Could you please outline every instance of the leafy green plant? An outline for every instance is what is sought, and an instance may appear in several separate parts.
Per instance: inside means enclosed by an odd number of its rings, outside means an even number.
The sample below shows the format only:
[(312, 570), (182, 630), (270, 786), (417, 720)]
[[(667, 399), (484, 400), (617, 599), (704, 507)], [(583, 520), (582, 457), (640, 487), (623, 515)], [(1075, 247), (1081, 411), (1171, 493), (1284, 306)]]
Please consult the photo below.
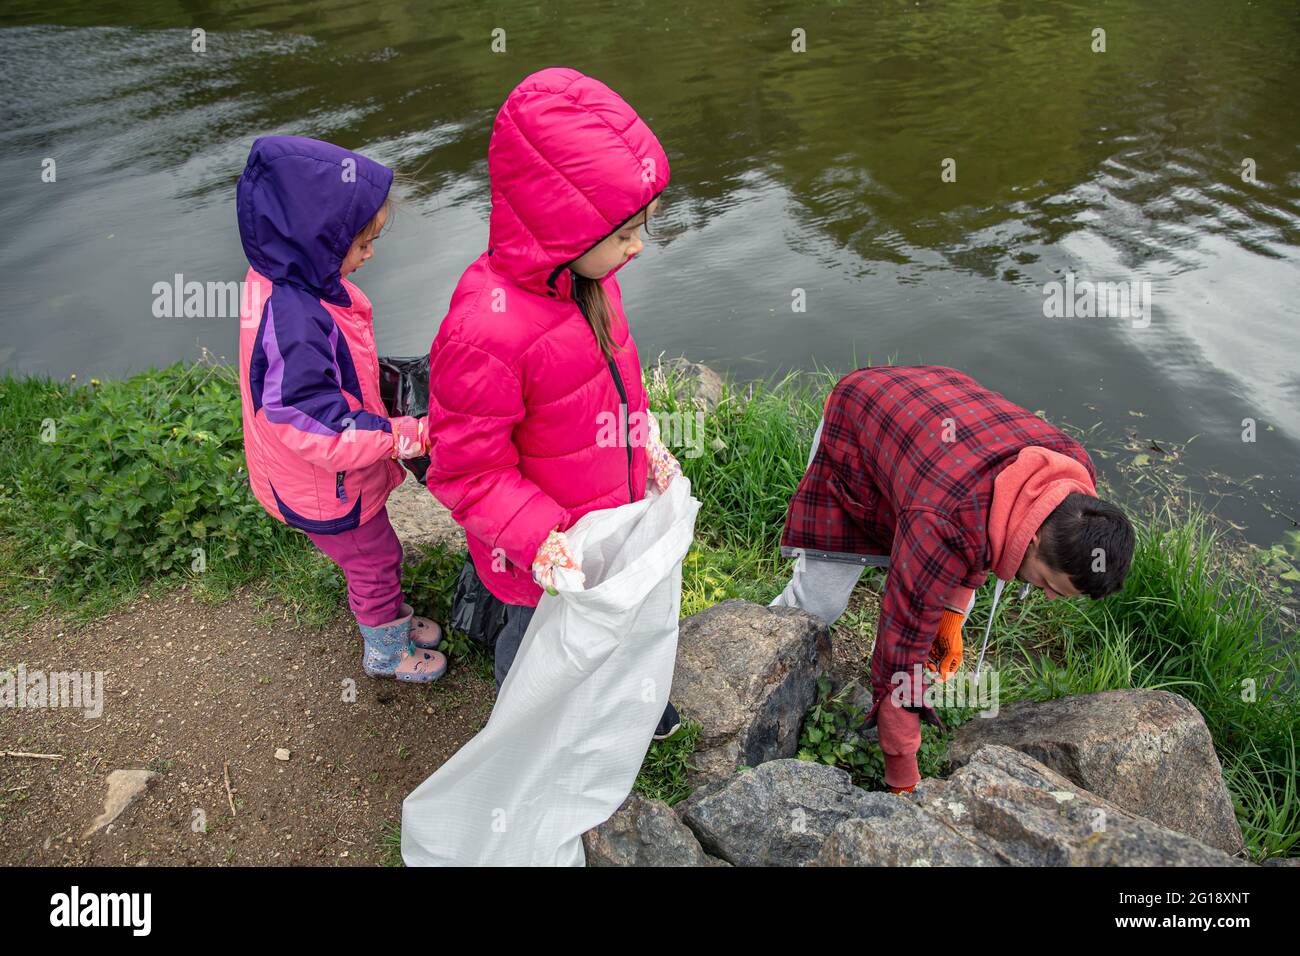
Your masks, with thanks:
[(692, 791), (685, 774), (691, 768), (690, 759), (703, 728), (699, 722), (683, 717), (681, 728), (670, 738), (660, 741), (652, 741), (634, 785), (635, 790), (649, 799), (660, 799), (671, 805), (685, 799)]
[(831, 680), (823, 676), (817, 680), (817, 702), (805, 717), (800, 739), (798, 758), (838, 767), (849, 772), (855, 782), (878, 777), (883, 780), (883, 758), (877, 746), (872, 753), (865, 736), (866, 710), (852, 701), (852, 692), (858, 688), (857, 682), (850, 682), (833, 694)]
[(420, 548), (417, 559), (406, 561), (402, 570), (402, 588), (407, 600), (419, 614), (442, 622), (449, 616), (457, 578), (466, 559), (466, 552), (442, 542)]
[(76, 593), (109, 582), (194, 573), (223, 562), (248, 561), (280, 539), (304, 538), (267, 517), (250, 492), (244, 466), (239, 394), (230, 367), (201, 364), (180, 364), (85, 390), (55, 422), (50, 439), (35, 445), (26, 479), (41, 486), (49, 506), (47, 528), (28, 528), (28, 537), (54, 585)]
[(405, 564), (402, 571), (403, 593), (417, 614), (428, 617), (441, 625), (444, 637), (438, 648), (452, 660), (468, 663), (489, 680), (493, 679), (493, 661), (482, 646), (464, 633), (449, 626), (451, 608), (457, 579), (466, 558), (466, 551), (452, 548), (443, 541), (422, 549), (418, 558)]
[[(865, 726), (867, 710), (853, 700), (859, 683), (851, 681), (833, 694), (831, 681), (823, 676), (817, 682), (818, 700), (806, 717), (801, 734), (798, 758), (838, 767), (848, 772), (855, 784), (869, 790), (886, 790), (887, 786), (884, 777), (884, 755), (877, 742), (868, 738)], [(919, 772), (923, 778), (944, 776), (948, 767), (947, 752), (952, 734), (923, 721), (921, 725), (921, 743), (917, 756)], [(935, 711), (949, 730), (972, 718), (974, 708), (935, 707)]]

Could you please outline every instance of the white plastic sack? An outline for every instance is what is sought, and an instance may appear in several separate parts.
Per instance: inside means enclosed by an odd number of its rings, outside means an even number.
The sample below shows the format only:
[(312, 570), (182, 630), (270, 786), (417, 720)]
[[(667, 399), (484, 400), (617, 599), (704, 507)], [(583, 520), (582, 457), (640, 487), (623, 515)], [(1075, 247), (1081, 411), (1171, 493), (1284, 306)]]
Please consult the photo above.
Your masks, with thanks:
[(585, 586), (575, 583), (573, 572), (556, 569), (557, 596), (543, 594), (485, 728), (404, 800), (402, 822), (402, 857), (407, 865), (495, 865), (585, 866), (581, 834), (608, 819), (629, 794), (668, 699), (676, 654), (683, 559), (691, 543), (699, 501), (691, 496), (689, 479), (677, 476), (662, 495), (653, 490), (639, 502), (587, 513), (565, 534), (586, 577)]

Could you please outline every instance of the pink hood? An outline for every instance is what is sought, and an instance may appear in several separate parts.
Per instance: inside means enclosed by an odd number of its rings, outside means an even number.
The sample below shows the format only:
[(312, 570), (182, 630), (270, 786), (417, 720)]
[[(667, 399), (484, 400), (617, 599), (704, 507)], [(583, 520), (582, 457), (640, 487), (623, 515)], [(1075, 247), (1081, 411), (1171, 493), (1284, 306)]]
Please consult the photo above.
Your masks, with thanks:
[(567, 294), (568, 272), (560, 268), (588, 251), (654, 199), (669, 182), (669, 162), (658, 140), (627, 103), (603, 83), (568, 68), (549, 68), (527, 77), (512, 91), (497, 116), (488, 151), (492, 204), (489, 245), (493, 268), (531, 292)]
[(601, 281), (611, 305), (611, 337), (620, 349), (608, 363), (572, 294), (568, 264), (607, 237), (654, 199), (668, 183), (669, 165), (660, 143), (629, 105), (605, 85), (572, 69), (550, 68), (529, 76), (514, 89), (497, 115), (489, 147), (492, 204), (489, 247), (462, 275), (430, 352), (429, 435), (432, 444), (427, 486), (466, 530), (470, 553), (484, 585), (503, 602), (535, 606), (542, 593), (531, 578), (532, 557), (552, 528), (566, 528), (588, 511), (621, 505), (643, 497), (646, 477), (644, 415), (646, 408), (640, 361), (622, 308), (620, 288), (612, 272)]
[(993, 571), (998, 578), (1008, 582), (1016, 577), (1029, 543), (1051, 512), (1072, 492), (1096, 496), (1095, 485), (1087, 469), (1076, 459), (1048, 448), (1029, 446), (1020, 451), (1013, 462), (996, 477), (988, 524), (988, 535)]

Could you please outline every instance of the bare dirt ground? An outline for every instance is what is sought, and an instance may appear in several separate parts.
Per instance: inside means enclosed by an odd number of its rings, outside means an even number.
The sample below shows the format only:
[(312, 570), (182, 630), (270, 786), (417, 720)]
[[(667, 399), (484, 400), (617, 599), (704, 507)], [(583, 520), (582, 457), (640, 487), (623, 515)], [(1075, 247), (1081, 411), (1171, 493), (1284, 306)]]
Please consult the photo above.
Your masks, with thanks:
[[(0, 863), (14, 865), (371, 865), (399, 862), (393, 841), (403, 798), (482, 728), (496, 699), (491, 674), (453, 661), (445, 677), (427, 687), (370, 679), (360, 670), (361, 638), (345, 606), (323, 631), (295, 627), (283, 606), (248, 590), (221, 604), (206, 603), (182, 589), (146, 597), (89, 624), (71, 625), (49, 616), (0, 641), (0, 667), (55, 672), (103, 672), (103, 712), (97, 718), (66, 708), (0, 707), (0, 751), (61, 755), (59, 760), (0, 756)], [(865, 579), (833, 634), (832, 677), (837, 685), (865, 674), (879, 602)], [(406, 544), (444, 540), (464, 544), (446, 511), (410, 480), (389, 498), (390, 519)], [(110, 825), (87, 837), (84, 833), (102, 812), (113, 770), (153, 770), (153, 784)], [(231, 796), (224, 781), (228, 764)]]
[[(104, 672), (102, 716), (87, 719), (78, 709), (0, 707), (0, 750), (62, 755), (61, 760), (0, 756), (0, 860), (18, 865), (212, 865), (229, 864), (370, 865), (394, 860), (382, 834), (400, 819), (401, 800), (481, 728), (496, 696), (492, 680), (453, 663), (444, 677), (427, 688), (367, 678), (360, 667), (361, 639), (345, 609), (326, 630), (307, 632), (288, 624), (283, 609), (245, 592), (223, 605), (202, 603), (183, 590), (144, 600), (87, 625), (69, 626), (45, 619), (5, 642), (5, 661), (34, 670)], [(102, 810), (110, 771), (137, 767), (157, 772), (154, 785), (106, 829), (84, 839), (82, 834)], [(227, 763), (235, 807), (233, 816), (224, 781)], [(279, 748), (289, 750), (289, 760), (276, 759)]]
[[(491, 677), (453, 662), (444, 678), (427, 687), (369, 679), (360, 668), (361, 638), (346, 610), (325, 630), (309, 631), (291, 625), (282, 606), (245, 591), (223, 605), (202, 602), (183, 589), (145, 599), (84, 626), (44, 619), (5, 641), (5, 665), (36, 671), (103, 672), (103, 712), (95, 718), (69, 708), (0, 708), (0, 751), (61, 755), (61, 760), (0, 756), (0, 861), (12, 865), (374, 865), (398, 860), (391, 840), (404, 797), (483, 727), (496, 697)], [(157, 773), (153, 785), (112, 824), (88, 837), (82, 835), (103, 809), (112, 770), (147, 769)], [(836, 628), (832, 674), (838, 684), (863, 673), (870, 651), (870, 632)], [(860, 587), (848, 614), (875, 617), (874, 595)], [(227, 764), (235, 808), (232, 815), (224, 781)]]

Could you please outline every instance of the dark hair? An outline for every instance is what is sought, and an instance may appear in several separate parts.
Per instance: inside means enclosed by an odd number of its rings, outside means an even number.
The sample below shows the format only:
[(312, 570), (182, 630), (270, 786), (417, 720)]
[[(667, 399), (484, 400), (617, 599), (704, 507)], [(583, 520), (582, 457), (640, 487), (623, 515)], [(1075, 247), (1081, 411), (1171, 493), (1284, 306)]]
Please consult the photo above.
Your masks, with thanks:
[(599, 280), (590, 279), (574, 272), (572, 276), (574, 297), (593, 331), (602, 352), (607, 359), (611, 358), (614, 351), (623, 351), (622, 347), (615, 344), (612, 339), (610, 305), (607, 295)]
[[(1077, 589), (1095, 599), (1103, 598), (1121, 589), (1130, 566), (1135, 542), (1134, 529), (1125, 514), (1113, 504), (1079, 492), (1072, 492), (1052, 511), (1040, 527), (1039, 555), (1051, 567), (1066, 574)], [(1094, 570), (1097, 557), (1101, 558), (1102, 570)]]
[[(613, 351), (624, 351), (623, 347), (617, 345), (612, 341), (610, 303), (601, 282), (573, 272), (572, 276), (574, 297), (593, 331), (602, 352), (607, 359), (612, 358)], [(618, 227), (590, 247), (587, 252), (624, 227), (651, 204), (647, 203), (622, 222)], [(648, 212), (644, 224), (647, 235), (653, 236), (649, 228), (650, 218)]]

